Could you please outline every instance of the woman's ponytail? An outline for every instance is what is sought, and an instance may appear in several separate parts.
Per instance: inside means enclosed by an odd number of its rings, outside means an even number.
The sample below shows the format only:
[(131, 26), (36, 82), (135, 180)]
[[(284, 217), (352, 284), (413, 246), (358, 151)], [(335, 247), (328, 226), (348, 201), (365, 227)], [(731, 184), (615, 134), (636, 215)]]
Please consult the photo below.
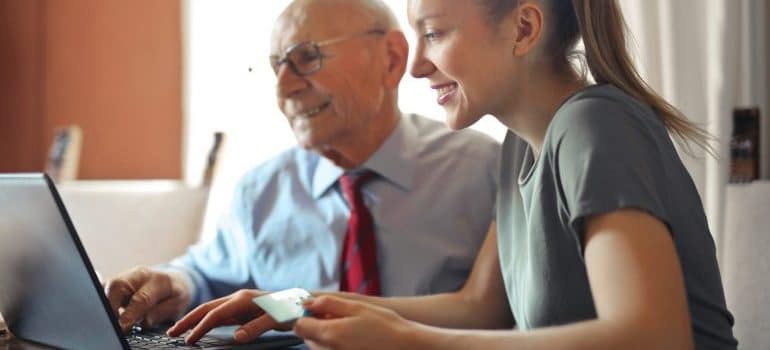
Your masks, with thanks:
[(616, 0), (572, 0), (572, 4), (576, 17), (580, 35), (582, 37), (585, 49), (585, 57), (588, 68), (597, 83), (606, 83), (614, 85), (628, 94), (648, 104), (657, 114), (669, 131), (686, 146), (687, 150), (691, 151), (690, 142), (694, 142), (713, 155), (714, 151), (709, 142), (712, 138), (708, 132), (687, 120), (679, 110), (660, 96), (643, 80), (634, 66), (626, 46), (626, 24)]

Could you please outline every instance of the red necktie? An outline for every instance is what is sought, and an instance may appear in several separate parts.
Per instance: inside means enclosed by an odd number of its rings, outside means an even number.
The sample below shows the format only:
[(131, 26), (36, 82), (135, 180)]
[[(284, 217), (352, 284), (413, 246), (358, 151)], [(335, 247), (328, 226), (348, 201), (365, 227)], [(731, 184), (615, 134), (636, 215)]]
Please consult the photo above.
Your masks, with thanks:
[(348, 228), (344, 240), (342, 250), (341, 269), (340, 290), (369, 295), (380, 295), (380, 283), (373, 220), (370, 212), (364, 203), (361, 188), (363, 184), (374, 176), (374, 172), (367, 171), (357, 174), (347, 174), (340, 177), (341, 188), (351, 208)]

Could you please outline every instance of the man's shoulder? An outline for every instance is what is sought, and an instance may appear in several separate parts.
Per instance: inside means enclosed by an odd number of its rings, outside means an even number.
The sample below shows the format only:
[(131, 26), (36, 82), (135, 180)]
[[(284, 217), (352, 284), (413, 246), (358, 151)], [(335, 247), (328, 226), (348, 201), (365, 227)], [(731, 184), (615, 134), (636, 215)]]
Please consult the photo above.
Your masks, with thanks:
[(405, 117), (408, 127), (413, 129), (416, 133), (423, 152), (443, 152), (458, 156), (466, 155), (475, 157), (496, 158), (499, 152), (501, 146), (498, 141), (486, 134), (476, 130), (471, 129), (453, 130), (446, 126), (445, 123), (415, 114), (407, 114)]
[(240, 186), (251, 186), (269, 183), (277, 178), (296, 177), (308, 171), (308, 169), (316, 165), (320, 157), (315, 153), (296, 146), (293, 146), (268, 159), (247, 171), (241, 178), (240, 182)]

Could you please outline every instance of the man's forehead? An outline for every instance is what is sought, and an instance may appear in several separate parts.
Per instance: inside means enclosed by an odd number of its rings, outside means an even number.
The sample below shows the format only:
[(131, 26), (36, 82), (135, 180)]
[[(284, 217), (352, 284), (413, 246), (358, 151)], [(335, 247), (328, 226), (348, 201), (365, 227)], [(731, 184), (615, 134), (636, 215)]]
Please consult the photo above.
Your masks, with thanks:
[(353, 7), (339, 4), (320, 6), (315, 2), (307, 5), (289, 9), (277, 19), (273, 32), (271, 44), (271, 54), (281, 53), (295, 44), (308, 41), (319, 41), (351, 33), (357, 30), (364, 30), (366, 20), (360, 16), (350, 16), (358, 11)]

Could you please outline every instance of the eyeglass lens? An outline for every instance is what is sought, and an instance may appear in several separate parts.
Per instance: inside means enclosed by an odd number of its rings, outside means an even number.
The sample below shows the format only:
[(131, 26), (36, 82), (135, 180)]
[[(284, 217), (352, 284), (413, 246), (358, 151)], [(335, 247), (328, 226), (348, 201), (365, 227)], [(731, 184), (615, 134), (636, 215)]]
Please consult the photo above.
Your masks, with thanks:
[(270, 58), (272, 68), (277, 75), (281, 64), (286, 63), (295, 74), (300, 75), (305, 75), (310, 74), (320, 69), (321, 65), (321, 54), (318, 47), (315, 43), (310, 42), (299, 44), (290, 49), (283, 58), (274, 56)]

